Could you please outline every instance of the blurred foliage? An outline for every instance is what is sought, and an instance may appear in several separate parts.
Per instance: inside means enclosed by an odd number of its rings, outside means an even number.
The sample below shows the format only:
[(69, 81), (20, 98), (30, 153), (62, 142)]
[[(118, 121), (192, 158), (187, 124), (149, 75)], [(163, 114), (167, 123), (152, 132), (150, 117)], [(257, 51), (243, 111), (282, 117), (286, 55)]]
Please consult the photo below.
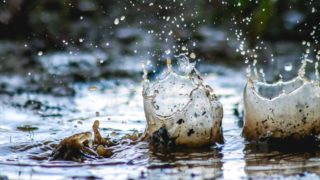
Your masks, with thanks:
[[(191, 59), (204, 60), (215, 63), (220, 62), (234, 66), (237, 65), (241, 66), (244, 59), (238, 52), (240, 41), (245, 41), (243, 49), (255, 49), (257, 44), (263, 41), (268, 50), (258, 52), (258, 57), (266, 62), (270, 59), (270, 51), (275, 59), (299, 59), (305, 50), (300, 41), (318, 42), (319, 32), (312, 27), (318, 27), (320, 22), (320, 1), (296, 0), (188, 0), (130, 0), (126, 1), (112, 0), (8, 0), (0, 2), (0, 73), (4, 73), (41, 74), (40, 79), (34, 79), (32, 83), (43, 82), (43, 87), (34, 86), (33, 91), (46, 92), (61, 94), (73, 94), (72, 89), (68, 87), (68, 81), (85, 81), (95, 79), (113, 77), (131, 77), (138, 74), (140, 79), (141, 61), (149, 60), (157, 69), (161, 69), (162, 61), (168, 56), (165, 51), (170, 50), (172, 54), (188, 53), (197, 56)], [(242, 34), (241, 38), (235, 36), (235, 32), (240, 30)], [(114, 20), (124, 18), (119, 24), (115, 25)], [(56, 64), (44, 63), (57, 60)], [(76, 57), (77, 63), (72, 62)], [(48, 61), (44, 57), (51, 57)]]
[[(313, 26), (319, 26), (320, 6), (320, 1), (280, 0), (264, 0), (260, 1), (248, 0), (232, 0), (228, 1), (212, 0), (211, 5), (213, 10), (211, 15), (218, 24), (222, 25), (228, 23), (231, 27), (244, 29), (246, 34), (249, 39), (251, 46), (255, 45), (257, 35), (268, 40), (296, 40), (298, 41), (312, 39), (309, 35)], [(251, 21), (247, 25), (244, 20), (251, 17)], [(236, 24), (229, 21), (234, 17)], [(225, 5), (222, 5), (224, 1)], [(318, 31), (316, 35), (319, 35)]]
[[(0, 4), (0, 38), (14, 40), (36, 40), (36, 47), (40, 49), (55, 48), (63, 48), (62, 40), (68, 40), (75, 46), (80, 46), (78, 39), (85, 36), (88, 41), (96, 44), (114, 34), (113, 20), (122, 14), (126, 14), (126, 23), (131, 27), (140, 27), (157, 29), (161, 30), (164, 25), (159, 19), (153, 18), (155, 13), (159, 17), (167, 15), (174, 14), (178, 11), (184, 11), (185, 18), (187, 22), (196, 22), (205, 19), (210, 19), (206, 24), (235, 29), (242, 28), (252, 47), (254, 45), (258, 36), (264, 39), (273, 40), (282, 40), (287, 39), (294, 40), (309, 39), (310, 27), (317, 25), (320, 9), (320, 1), (280, 0), (262, 0), (258, 1), (250, 0), (233, 0), (227, 1), (219, 0), (197, 1), (185, 1), (181, 0), (171, 1), (153, 0), (155, 6), (151, 6), (143, 0), (124, 1), (110, 0), (106, 1), (92, 0), (66, 0), (62, 1), (50, 0), (11, 0)], [(159, 10), (157, 5), (169, 6), (172, 8)], [(312, 13), (312, 8), (316, 9), (316, 12)], [(246, 18), (250, 18), (250, 22), (245, 21)], [(178, 37), (181, 32), (176, 31)], [(190, 15), (195, 12), (199, 15)], [(184, 7), (179, 5), (184, 2)], [(148, 19), (148, 23), (142, 22)], [(301, 22), (293, 22), (297, 20)]]

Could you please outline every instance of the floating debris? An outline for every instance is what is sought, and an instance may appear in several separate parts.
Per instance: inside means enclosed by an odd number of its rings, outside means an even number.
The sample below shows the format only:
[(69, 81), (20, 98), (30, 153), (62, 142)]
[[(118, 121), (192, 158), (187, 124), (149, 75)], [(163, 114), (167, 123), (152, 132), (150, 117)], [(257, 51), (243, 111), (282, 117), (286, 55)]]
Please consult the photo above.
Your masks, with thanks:
[[(108, 137), (104, 138), (100, 133), (99, 128), (100, 123), (97, 119), (92, 126), (93, 130), (93, 134), (94, 138), (92, 139), (92, 132), (87, 132), (76, 134), (62, 140), (54, 149), (50, 156), (50, 160), (61, 160), (70, 161), (83, 162), (86, 160), (92, 160), (104, 158), (109, 158), (113, 155), (113, 151), (121, 149), (123, 144), (127, 144), (133, 145), (137, 143), (142, 141), (144, 137), (142, 133), (135, 132), (132, 134), (127, 134), (120, 138), (116, 137), (114, 130)], [(112, 136), (115, 139), (111, 139)]]
[(38, 127), (37, 127), (30, 125), (25, 125), (21, 126), (18, 126), (17, 129), (21, 131), (28, 131), (26, 132), (30, 131), (33, 131), (38, 130)]
[[(202, 79), (195, 67), (195, 63), (190, 63), (188, 58), (184, 55), (181, 55), (177, 57), (178, 70), (174, 70), (170, 59), (167, 60), (167, 70), (164, 71), (161, 78), (155, 82), (151, 83), (147, 78), (146, 70), (145, 70), (143, 88), (144, 106), (147, 122), (147, 132), (151, 138), (154, 133), (168, 135), (168, 137), (154, 137), (151, 139), (165, 139), (165, 143), (180, 145), (191, 146), (193, 147), (211, 145), (215, 143), (223, 143), (222, 127), (221, 126), (223, 114), (223, 109), (221, 104), (217, 99), (211, 87), (203, 84)], [(168, 132), (166, 133), (158, 133), (161, 132)]]
[[(305, 72), (306, 64), (311, 60), (304, 60), (297, 77), (290, 81), (284, 82), (281, 80), (278, 82), (273, 84), (269, 84), (259, 81), (256, 72), (254, 77), (251, 76), (251, 67), (248, 67), (247, 76), (248, 82), (244, 94), (244, 121), (243, 136), (249, 140), (260, 141), (258, 140), (273, 139), (291, 139), (300, 140), (312, 137), (316, 140), (320, 133), (320, 115), (319, 111), (320, 105), (320, 96), (319, 77), (314, 81), (307, 80), (305, 77)], [(316, 62), (316, 76), (319, 76)]]
[(94, 139), (92, 140), (91, 138), (93, 133), (89, 132), (81, 133), (73, 135), (63, 140), (56, 146), (51, 155), (50, 161), (51, 160), (66, 160), (73, 161), (82, 162), (87, 159), (96, 159), (106, 157), (110, 157), (112, 154), (112, 150), (107, 146), (109, 145), (107, 140), (103, 138), (102, 137), (98, 129), (99, 127), (99, 122), (100, 121), (96, 120), (93, 125)]
[(92, 134), (89, 132), (85, 132), (87, 133), (82, 133), (76, 134), (62, 140), (56, 148), (52, 152), (50, 160), (68, 160), (72, 161), (83, 162), (84, 161), (84, 157), (88, 157), (94, 159), (94, 157), (98, 156), (96, 152), (95, 152), (90, 148), (90, 144)]
[(97, 91), (98, 89), (98, 87), (96, 86), (90, 86), (89, 89), (89, 91)]

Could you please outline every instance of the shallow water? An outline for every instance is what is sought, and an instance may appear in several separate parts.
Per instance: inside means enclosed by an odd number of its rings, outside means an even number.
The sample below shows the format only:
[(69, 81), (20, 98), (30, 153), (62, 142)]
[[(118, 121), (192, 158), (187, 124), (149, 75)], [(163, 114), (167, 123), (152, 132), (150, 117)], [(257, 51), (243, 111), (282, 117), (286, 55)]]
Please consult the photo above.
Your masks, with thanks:
[[(121, 179), (141, 179), (145, 178), (156, 179), (192, 179), (217, 178), (234, 179), (251, 177), (256, 178), (293, 178), (317, 179), (320, 172), (320, 150), (311, 151), (287, 152), (272, 150), (246, 143), (241, 136), (241, 120), (234, 113), (237, 104), (241, 102), (243, 88), (245, 84), (245, 69), (236, 70), (225, 67), (200, 64), (199, 71), (207, 73), (203, 81), (213, 87), (224, 107), (223, 130), (226, 144), (220, 146), (197, 149), (176, 150), (172, 152), (165, 152), (154, 149), (148, 143), (142, 142), (135, 145), (122, 145), (116, 148), (114, 155), (110, 159), (92, 160), (81, 163), (58, 161), (48, 161), (48, 155), (52, 152), (52, 147), (62, 139), (73, 134), (90, 130), (94, 120), (99, 119), (101, 132), (104, 136), (110, 135), (116, 138), (136, 131), (143, 132), (146, 125), (143, 108), (142, 91), (141, 82), (131, 79), (109, 80), (70, 84), (71, 88), (75, 91), (74, 96), (59, 96), (46, 93), (28, 92), (24, 91), (16, 94), (1, 93), (1, 103), (0, 112), (2, 116), (0, 122), (0, 178), (19, 179), (43, 179), (48, 177), (56, 179), (86, 178)], [(17, 75), (13, 80), (6, 82), (13, 88), (23, 82), (25, 77)], [(4, 82), (8, 77), (2, 77)]]

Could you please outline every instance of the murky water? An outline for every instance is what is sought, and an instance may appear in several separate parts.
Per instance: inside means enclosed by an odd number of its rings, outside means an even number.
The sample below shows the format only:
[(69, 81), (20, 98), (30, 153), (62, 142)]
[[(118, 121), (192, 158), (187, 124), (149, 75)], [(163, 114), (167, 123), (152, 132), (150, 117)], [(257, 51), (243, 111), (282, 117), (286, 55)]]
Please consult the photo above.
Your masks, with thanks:
[[(225, 144), (218, 147), (214, 146), (206, 148), (175, 150), (171, 152), (165, 152), (155, 149), (146, 142), (142, 142), (135, 145), (121, 145), (115, 148), (114, 154), (110, 159), (91, 160), (81, 163), (58, 161), (48, 161), (48, 157), (55, 145), (62, 139), (73, 134), (90, 130), (95, 119), (100, 120), (101, 131), (104, 136), (108, 135), (117, 138), (136, 131), (143, 132), (146, 126), (145, 117), (143, 107), (142, 88), (140, 80), (127, 79), (107, 80), (97, 82), (73, 83), (70, 88), (74, 89), (74, 96), (59, 96), (45, 93), (27, 92), (13, 94), (7, 93), (1, 93), (1, 107), (0, 111), (2, 115), (0, 129), (0, 178), (19, 179), (43, 179), (48, 177), (58, 179), (84, 178), (123, 179), (141, 179), (145, 178), (156, 179), (185, 179), (224, 178), (228, 179), (247, 178), (294, 177), (307, 179), (320, 177), (316, 176), (320, 171), (320, 151), (295, 151), (289, 152), (271, 149), (266, 147), (249, 144), (241, 137), (242, 122), (235, 114), (236, 105), (241, 103), (243, 89), (245, 85), (245, 69), (233, 69), (222, 66), (216, 66), (200, 63), (199, 68), (200, 72), (205, 72), (204, 81), (213, 87), (224, 107), (223, 131), (225, 140)], [(18, 75), (6, 83), (12, 88), (24, 82), (25, 77)]]

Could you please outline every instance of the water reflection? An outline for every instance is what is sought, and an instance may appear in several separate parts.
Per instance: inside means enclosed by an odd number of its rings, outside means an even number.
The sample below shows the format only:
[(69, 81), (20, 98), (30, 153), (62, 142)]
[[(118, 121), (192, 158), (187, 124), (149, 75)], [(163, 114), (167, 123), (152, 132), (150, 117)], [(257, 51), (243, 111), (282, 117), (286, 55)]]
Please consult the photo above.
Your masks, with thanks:
[[(145, 125), (140, 84), (132, 80), (106, 81), (88, 84), (77, 83), (73, 86), (76, 92), (74, 97), (57, 97), (46, 94), (36, 94), (22, 99), (23, 94), (16, 98), (20, 101), (11, 100), (15, 103), (2, 104), (3, 111), (12, 113), (2, 117), (0, 129), (1, 133), (0, 142), (0, 176), (7, 176), (11, 179), (25, 179), (29, 178), (42, 179), (47, 177), (60, 179), (65, 178), (104, 178), (133, 179), (150, 178), (159, 179), (163, 178), (178, 179), (206, 179), (218, 178), (233, 179), (263, 177), (268, 178), (272, 173), (272, 177), (311, 178), (316, 178), (315, 174), (320, 173), (320, 151), (316, 148), (296, 151), (297, 147), (304, 146), (300, 144), (294, 144), (289, 152), (272, 147), (258, 146), (246, 142), (241, 136), (242, 128), (238, 125), (239, 120), (235, 113), (235, 105), (241, 102), (241, 92), (245, 82), (245, 70), (237, 71), (220, 66), (204, 66), (199, 68), (202, 73), (208, 69), (212, 72), (205, 76), (205, 82), (216, 87), (215, 93), (219, 95), (221, 101), (224, 105), (224, 118), (223, 122), (225, 142), (222, 146), (198, 149), (179, 149), (171, 152), (161, 151), (151, 146), (145, 141), (134, 145), (121, 145), (115, 148), (114, 155), (109, 159), (93, 160), (82, 163), (59, 161), (48, 162), (48, 157), (55, 145), (62, 139), (72, 134), (90, 130), (92, 124), (96, 119), (100, 119), (101, 133), (105, 136), (114, 134), (116, 138), (137, 130), (143, 133)], [(16, 104), (25, 104), (30, 98), (40, 103), (41, 109), (25, 108)], [(31, 131), (22, 131), (16, 128), (21, 122), (39, 128)], [(48, 116), (42, 117), (37, 111), (47, 114), (59, 112), (61, 116)], [(60, 110), (49, 108), (42, 108), (43, 106), (54, 107), (59, 107)], [(9, 95), (2, 95), (3, 99), (10, 99)], [(20, 119), (10, 120), (13, 116)], [(92, 92), (93, 86), (98, 87)], [(99, 101), (96, 107), (94, 101)], [(115, 100), (115, 106), (111, 100)]]
[[(245, 156), (245, 169), (246, 173), (250, 176), (257, 176), (261, 177), (264, 176), (266, 177), (271, 175), (275, 176), (279, 176), (280, 173), (283, 176), (302, 176), (311, 175), (312, 173), (316, 174), (320, 173), (319, 168), (320, 163), (319, 158), (320, 152), (318, 147), (311, 147), (305, 144), (294, 144), (288, 145), (284, 148), (279, 149), (279, 143), (277, 146), (278, 148), (268, 146), (270, 145), (262, 144), (258, 145), (254, 144), (248, 144), (244, 152)], [(300, 149), (302, 145), (303, 149)]]
[(150, 150), (150, 158), (148, 164), (148, 177), (155, 177), (160, 178), (164, 176), (175, 178), (187, 178), (206, 179), (210, 179), (222, 176), (222, 166), (223, 164), (221, 160), (223, 156), (220, 148), (216, 147), (207, 148), (189, 149), (180, 149), (167, 152), (160, 151), (151, 147)]

